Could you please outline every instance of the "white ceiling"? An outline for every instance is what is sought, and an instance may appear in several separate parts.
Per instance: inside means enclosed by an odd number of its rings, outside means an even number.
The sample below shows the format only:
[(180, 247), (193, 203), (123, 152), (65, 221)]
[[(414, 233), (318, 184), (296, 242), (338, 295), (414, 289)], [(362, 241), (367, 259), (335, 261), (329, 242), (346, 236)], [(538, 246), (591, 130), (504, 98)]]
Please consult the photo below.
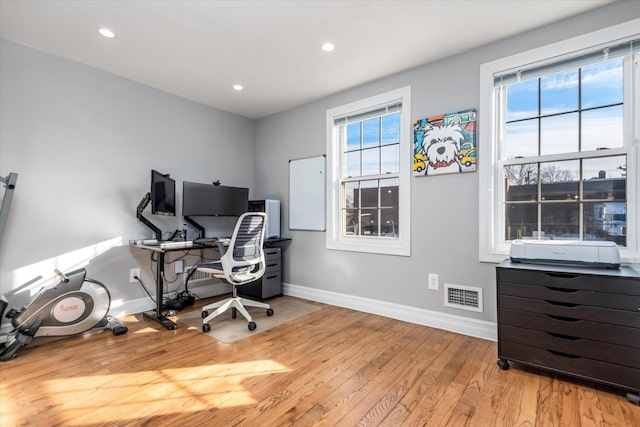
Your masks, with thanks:
[[(394, 1), (209, 1), (132, 0), (116, 1), (0, 0), (0, 35), (5, 38), (139, 82), (175, 95), (250, 118), (258, 118), (291, 108), (355, 86), (531, 29), (609, 3), (614, 0), (507, 0), (485, 1), (464, 0)], [(104, 25), (117, 33), (114, 39), (102, 38), (96, 30)], [(319, 48), (328, 40), (336, 45), (336, 50), (328, 54)], [(241, 92), (234, 91), (231, 86), (238, 83), (246, 88)]]

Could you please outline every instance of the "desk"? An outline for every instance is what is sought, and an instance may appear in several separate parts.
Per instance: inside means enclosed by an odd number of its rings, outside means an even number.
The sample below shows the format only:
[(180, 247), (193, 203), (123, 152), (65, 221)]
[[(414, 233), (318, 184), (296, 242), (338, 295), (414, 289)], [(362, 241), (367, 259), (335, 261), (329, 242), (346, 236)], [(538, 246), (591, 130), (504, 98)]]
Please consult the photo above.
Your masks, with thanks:
[(156, 268), (156, 310), (144, 311), (143, 315), (163, 325), (166, 329), (173, 330), (177, 328), (176, 324), (162, 314), (163, 296), (164, 287), (163, 278), (164, 274), (165, 254), (169, 252), (182, 251), (188, 251), (196, 249), (217, 249), (217, 245), (215, 241), (210, 240), (206, 243), (194, 243), (190, 245), (182, 247), (176, 246), (163, 248), (158, 245), (133, 245), (131, 246), (157, 253)]

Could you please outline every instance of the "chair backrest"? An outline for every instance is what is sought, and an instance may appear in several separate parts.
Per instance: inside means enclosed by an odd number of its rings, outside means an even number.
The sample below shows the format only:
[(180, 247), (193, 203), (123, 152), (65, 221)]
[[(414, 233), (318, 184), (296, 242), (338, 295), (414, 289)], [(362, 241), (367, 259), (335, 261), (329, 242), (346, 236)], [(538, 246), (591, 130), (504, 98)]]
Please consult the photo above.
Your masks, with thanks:
[(266, 214), (261, 212), (248, 212), (241, 215), (236, 224), (228, 249), (221, 258), (222, 265), (226, 280), (233, 284), (242, 284), (251, 282), (259, 278), (264, 274), (266, 267), (263, 249), (264, 238), (266, 223)]

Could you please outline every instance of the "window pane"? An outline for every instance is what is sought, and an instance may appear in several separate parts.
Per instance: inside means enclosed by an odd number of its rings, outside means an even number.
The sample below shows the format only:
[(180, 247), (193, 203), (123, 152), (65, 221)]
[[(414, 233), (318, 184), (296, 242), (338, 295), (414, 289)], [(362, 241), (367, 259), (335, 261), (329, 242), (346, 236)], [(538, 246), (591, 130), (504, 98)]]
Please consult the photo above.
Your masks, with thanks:
[(505, 204), (505, 240), (512, 240), (522, 238), (531, 238), (538, 233), (536, 233), (537, 227), (538, 205), (537, 203), (523, 203), (519, 204)]
[(361, 151), (356, 151), (354, 152), (350, 152), (346, 153), (346, 176), (356, 177), (361, 175), (360, 167), (361, 169), (360, 159)]
[(355, 182), (344, 183), (344, 193), (343, 206), (346, 208), (355, 208), (360, 207), (356, 204), (357, 200), (357, 192), (359, 187), (359, 183)]
[(582, 78), (582, 108), (588, 108), (619, 103), (623, 103), (623, 58), (613, 60), (582, 68), (581, 80)]
[(538, 168), (537, 164), (523, 164), (504, 167), (505, 185), (505, 200), (510, 201), (537, 201), (538, 181)]
[(587, 200), (589, 199), (610, 200), (626, 200), (626, 156), (608, 157), (583, 160), (583, 198)]
[(620, 202), (593, 202), (584, 204), (584, 240), (606, 240), (613, 241), (622, 246), (626, 246), (627, 225), (626, 218), (626, 203)]
[(380, 118), (370, 119), (362, 122), (362, 147), (364, 148), (376, 146), (380, 145)]
[(579, 204), (575, 202), (573, 203), (557, 203), (543, 204), (541, 207), (541, 213), (543, 238), (564, 239), (579, 240)]
[(381, 235), (387, 237), (398, 237), (399, 235), (398, 209), (397, 206), (394, 208), (385, 208), (380, 210), (381, 218), (381, 225), (380, 227)]
[(361, 122), (353, 123), (347, 125), (347, 151), (358, 149), (360, 148), (361, 130)]
[(579, 188), (580, 164), (577, 159), (572, 161), (542, 163), (540, 167), (541, 193), (541, 200), (579, 200)]
[(578, 151), (578, 113), (571, 113), (557, 116), (541, 118), (541, 155), (575, 152)]
[(361, 209), (361, 235), (370, 235), (375, 236), (379, 235), (378, 224), (378, 209)]
[(381, 147), (381, 171), (383, 174), (388, 173), (397, 173), (399, 170), (399, 144), (390, 145)]
[(600, 148), (614, 148), (623, 146), (623, 105), (610, 107), (586, 111), (582, 113), (582, 139), (581, 143), (583, 152)]
[(507, 93), (506, 120), (509, 121), (535, 117), (538, 115), (538, 80), (534, 79), (514, 84), (507, 86)]
[(380, 180), (380, 206), (385, 207), (398, 208), (399, 196), (399, 180), (394, 178), (395, 179), (386, 179)]
[(578, 69), (546, 76), (541, 78), (541, 115), (553, 114), (577, 110), (578, 108)]
[(530, 157), (538, 155), (538, 120), (534, 119), (515, 123), (508, 123), (506, 126), (506, 150), (505, 154), (507, 159), (511, 159), (519, 157)]
[(382, 122), (382, 144), (395, 143), (399, 143), (400, 116), (399, 112), (391, 115), (383, 116), (381, 120)]
[(378, 191), (378, 180), (370, 180), (368, 181), (361, 181), (360, 184), (361, 188), (360, 193), (361, 200), (360, 201), (360, 206), (364, 208), (365, 207), (371, 207), (376, 208), (379, 206)]
[(346, 209), (344, 215), (343, 222), (344, 226), (343, 235), (350, 235), (359, 234), (359, 220), (358, 209)]
[(362, 150), (362, 176), (371, 175), (376, 175), (380, 174), (380, 148), (371, 148), (373, 149)]

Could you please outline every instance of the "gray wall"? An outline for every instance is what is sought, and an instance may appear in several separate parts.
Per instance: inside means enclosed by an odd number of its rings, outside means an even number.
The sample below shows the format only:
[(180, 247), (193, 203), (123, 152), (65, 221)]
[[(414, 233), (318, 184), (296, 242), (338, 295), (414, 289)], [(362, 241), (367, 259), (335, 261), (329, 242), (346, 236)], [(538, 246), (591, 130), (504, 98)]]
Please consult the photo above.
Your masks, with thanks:
[[(490, 321), (496, 321), (494, 265), (478, 262), (478, 227), (485, 226), (478, 223), (478, 173), (412, 178), (412, 257), (402, 257), (355, 253), (325, 249), (325, 234), (320, 232), (289, 231), (287, 214), (288, 160), (326, 153), (325, 110), (408, 85), (412, 87), (412, 120), (451, 111), (479, 107), (479, 66), (483, 63), (629, 20), (640, 16), (640, 1), (617, 3), (555, 24), (430, 64), (425, 65), (258, 121), (256, 129), (257, 174), (256, 191), (283, 200), (283, 230), (293, 239), (286, 253), (285, 278), (287, 282), (321, 291), (332, 291), (348, 295)], [(484, 288), (484, 313), (475, 313), (444, 307), (442, 287), (443, 282)], [(437, 291), (428, 290), (427, 277), (428, 272), (440, 273), (441, 290)], [(478, 141), (479, 168), (485, 167), (482, 154), (483, 141)], [(490, 30), (479, 27), (478, 31)]]
[[(219, 179), (225, 184), (254, 188), (254, 121), (198, 104), (89, 67), (38, 51), (3, 39), (0, 45), (0, 174), (19, 173), (18, 180), (6, 230), (0, 246), (0, 291), (6, 294), (38, 273), (50, 278), (54, 267), (65, 270), (82, 260), (89, 260), (88, 271), (90, 276), (107, 284), (115, 301), (146, 298), (139, 285), (129, 282), (129, 267), (141, 267), (146, 285), (153, 289), (154, 279), (151, 275), (149, 253), (128, 247), (129, 239), (150, 238), (153, 234), (136, 219), (135, 210), (142, 197), (150, 189), (150, 169), (170, 174), (176, 181), (178, 212), (181, 212), (182, 181), (209, 182)], [(164, 231), (172, 231), (184, 224), (180, 217), (151, 216), (150, 207), (145, 212), (147, 217)], [(222, 220), (209, 226), (227, 230), (235, 223)]]
[[(117, 304), (147, 299), (137, 284), (128, 283), (129, 267), (140, 267), (147, 286), (154, 285), (148, 253), (127, 247), (128, 239), (150, 237), (150, 232), (135, 219), (135, 208), (148, 187), (151, 168), (169, 173), (178, 181), (178, 200), (182, 181), (210, 182), (219, 178), (225, 184), (251, 187), (250, 197), (282, 200), (282, 234), (294, 238), (284, 253), (284, 281), (312, 289), (463, 316), (472, 319), (495, 321), (494, 265), (478, 263), (478, 197), (478, 173), (412, 178), (412, 257), (399, 257), (326, 250), (324, 232), (288, 231), (288, 160), (325, 154), (325, 110), (410, 84), (412, 88), (412, 119), (478, 106), (479, 64), (640, 16), (640, 1), (621, 1), (581, 16), (408, 71), (255, 122), (179, 98), (136, 83), (5, 40), (0, 40), (0, 174), (20, 173), (7, 229), (0, 245), (0, 292), (8, 293), (38, 273), (49, 277), (54, 267), (66, 269), (86, 259), (89, 275), (107, 284)], [(441, 282), (483, 287), (485, 304), (484, 314), (444, 308), (442, 291), (427, 290), (427, 273), (439, 273)], [(147, 216), (166, 232), (182, 226), (182, 219), (151, 217), (147, 209)], [(222, 221), (208, 224), (211, 235), (234, 224)], [(483, 141), (479, 141), (479, 168), (483, 167), (482, 149)], [(13, 296), (15, 303), (27, 295)]]

